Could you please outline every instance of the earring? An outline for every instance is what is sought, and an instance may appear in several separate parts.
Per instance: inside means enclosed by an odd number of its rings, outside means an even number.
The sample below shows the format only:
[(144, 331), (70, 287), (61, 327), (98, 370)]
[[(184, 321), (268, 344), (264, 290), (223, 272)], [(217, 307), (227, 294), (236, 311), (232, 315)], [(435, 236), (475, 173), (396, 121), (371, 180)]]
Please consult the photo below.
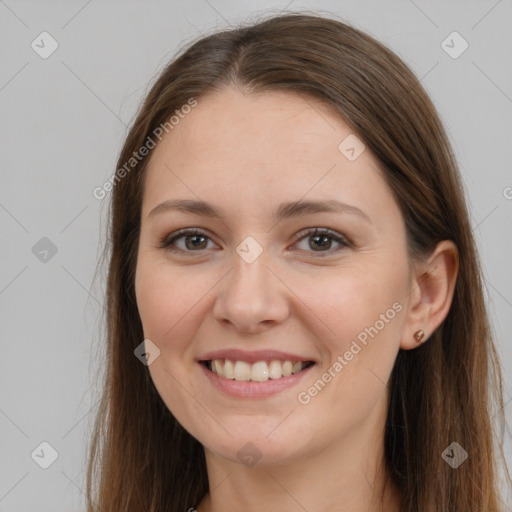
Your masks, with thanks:
[(424, 336), (424, 334), (423, 330), (420, 329), (414, 333), (414, 337), (417, 343), (420, 343)]

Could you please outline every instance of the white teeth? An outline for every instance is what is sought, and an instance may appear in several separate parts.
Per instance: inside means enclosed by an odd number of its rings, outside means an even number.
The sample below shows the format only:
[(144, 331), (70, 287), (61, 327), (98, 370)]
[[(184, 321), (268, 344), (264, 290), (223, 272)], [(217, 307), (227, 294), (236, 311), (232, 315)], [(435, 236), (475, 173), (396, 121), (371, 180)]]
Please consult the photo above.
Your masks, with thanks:
[(234, 373), (234, 365), (232, 361), (226, 359), (224, 365), (224, 374), (223, 376), (228, 379), (233, 379), (235, 378)]
[(234, 368), (234, 376), (235, 380), (240, 381), (251, 380), (251, 365), (244, 361), (236, 361)]
[(252, 365), (251, 370), (251, 381), (267, 381), (269, 377), (269, 372), (267, 364), (264, 360), (260, 362), (257, 362)]
[(292, 369), (292, 373), (295, 374), (301, 371), (303, 367), (302, 362), (297, 362), (293, 364)]
[(287, 377), (291, 375), (292, 373), (292, 369), (293, 367), (291, 362), (289, 361), (285, 361), (282, 365), (282, 375), (285, 377)]
[(224, 373), (221, 361), (217, 360), (214, 360), (213, 363), (213, 367), (214, 367), (217, 374), (221, 376), (224, 376)]
[(277, 379), (283, 377), (288, 377), (301, 371), (306, 366), (306, 362), (297, 362), (274, 360), (268, 362), (264, 361), (259, 361), (253, 364), (248, 363), (244, 361), (234, 361), (227, 359), (217, 359), (211, 361), (211, 370), (220, 376), (228, 379), (240, 381), (246, 381), (250, 380), (254, 381), (263, 382), (272, 379)]
[(282, 374), (282, 365), (280, 361), (272, 360), (269, 366), (269, 378), (274, 379), (281, 378)]

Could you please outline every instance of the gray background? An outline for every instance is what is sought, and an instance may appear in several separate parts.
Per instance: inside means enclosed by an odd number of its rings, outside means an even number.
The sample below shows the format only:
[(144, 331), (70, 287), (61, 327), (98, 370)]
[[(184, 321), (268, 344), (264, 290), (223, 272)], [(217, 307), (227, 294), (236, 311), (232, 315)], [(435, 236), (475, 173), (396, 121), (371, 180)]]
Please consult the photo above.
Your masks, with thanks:
[[(119, 149), (131, 120), (152, 79), (179, 48), (200, 33), (234, 24), (258, 13), (308, 9), (326, 14), (332, 12), (376, 37), (403, 58), (421, 80), (441, 114), (463, 172), (475, 234), (480, 247), (486, 278), (488, 302), (506, 380), (505, 395), (508, 423), (512, 425), (512, 267), (511, 225), (512, 213), (512, 128), (511, 1), (309, 1), (266, 1), (239, 3), (234, 0), (140, 1), (0, 1), (0, 134), (1, 156), (0, 221), (2, 235), (0, 277), (2, 356), (0, 360), (0, 511), (81, 511), (84, 505), (86, 449), (98, 391), (95, 384), (102, 371), (98, 351), (105, 273), (93, 280), (104, 237), (108, 197), (100, 202), (91, 193), (114, 172)], [(45, 60), (30, 46), (43, 30), (49, 32), (60, 46)], [(455, 30), (470, 44), (457, 59), (448, 55), (440, 44)], [(42, 469), (31, 456), (35, 449), (42, 459), (40, 442), (47, 441), (59, 454), (49, 469)], [(512, 461), (511, 433), (506, 436), (507, 460)], [(46, 236), (57, 249), (56, 254), (40, 252), (49, 246)]]

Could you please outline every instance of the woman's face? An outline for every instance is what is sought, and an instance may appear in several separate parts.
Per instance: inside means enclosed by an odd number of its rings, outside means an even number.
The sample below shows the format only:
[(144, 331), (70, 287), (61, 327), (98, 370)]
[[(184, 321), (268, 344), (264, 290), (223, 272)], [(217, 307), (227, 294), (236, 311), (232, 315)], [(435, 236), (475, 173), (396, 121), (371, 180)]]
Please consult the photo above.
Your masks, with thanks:
[[(376, 160), (334, 111), (315, 99), (283, 92), (246, 95), (231, 88), (199, 98), (197, 105), (174, 126), (153, 151), (145, 183), (136, 278), (137, 303), (149, 352), (157, 345), (160, 353), (149, 366), (151, 377), (165, 404), (185, 429), (212, 452), (237, 462), (276, 464), (308, 456), (344, 442), (361, 429), (375, 429), (375, 436), (382, 435), (381, 427), (386, 415), (387, 383), (406, 328), (410, 280), (404, 221)], [(206, 202), (211, 206), (193, 210), (157, 207), (166, 201)], [(175, 235), (182, 229), (198, 230), (199, 234)]]

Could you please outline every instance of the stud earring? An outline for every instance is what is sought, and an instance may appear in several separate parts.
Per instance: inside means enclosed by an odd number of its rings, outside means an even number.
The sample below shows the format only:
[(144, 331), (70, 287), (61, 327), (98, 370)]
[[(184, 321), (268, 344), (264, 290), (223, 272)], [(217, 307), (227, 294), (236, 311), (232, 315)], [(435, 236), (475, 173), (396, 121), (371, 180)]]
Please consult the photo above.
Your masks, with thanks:
[(414, 333), (414, 337), (417, 343), (420, 343), (424, 336), (424, 334), (423, 330), (420, 329)]

